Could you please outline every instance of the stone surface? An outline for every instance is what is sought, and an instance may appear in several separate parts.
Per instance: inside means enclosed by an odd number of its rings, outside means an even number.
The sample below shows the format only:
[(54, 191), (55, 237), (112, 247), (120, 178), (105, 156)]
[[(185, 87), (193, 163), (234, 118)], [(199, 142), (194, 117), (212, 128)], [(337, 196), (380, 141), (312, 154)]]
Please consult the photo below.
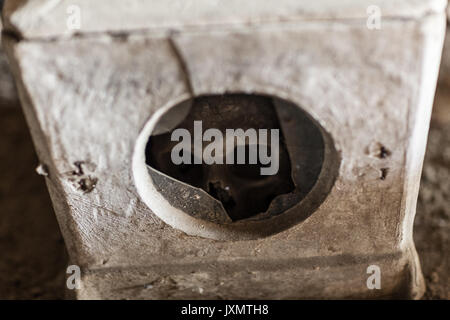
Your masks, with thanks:
[[(93, 6), (91, 0), (11, 0), (5, 2), (4, 13), (5, 23), (8, 28), (26, 38), (47, 37), (63, 37), (81, 33), (116, 32), (120, 33), (136, 30), (155, 30), (176, 29), (181, 30), (212, 24), (222, 28), (226, 25), (230, 27), (242, 24), (251, 25), (287, 23), (304, 20), (309, 21), (313, 20), (368, 19), (367, 9), (371, 6), (376, 6), (380, 7), (383, 19), (412, 18), (417, 18), (438, 12), (442, 12), (447, 4), (447, 0), (343, 0), (339, 1), (325, 0), (306, 1), (288, 0), (268, 0), (262, 5), (260, 0), (229, 0), (225, 1), (215, 0), (130, 0), (126, 1), (118, 0), (96, 0)], [(73, 13), (73, 5), (80, 9), (81, 24), (79, 29), (71, 30), (67, 28), (68, 19)]]
[[(0, 299), (64, 299), (65, 267), (68, 262), (64, 246), (43, 178), (32, 173), (37, 163), (28, 129), (19, 106), (12, 106), (3, 111), (0, 119), (3, 130), (0, 136), (0, 166), (5, 167), (12, 167), (18, 153), (21, 160), (21, 167), (14, 170), (4, 170), (1, 181), (3, 190), (9, 190), (1, 200), (0, 211), (2, 256), (6, 258), (0, 260)], [(450, 173), (450, 163), (442, 150), (450, 149), (450, 110), (450, 100), (442, 98), (444, 93), (450, 92), (448, 87), (441, 86), (437, 94), (427, 147), (427, 154), (425, 159), (414, 229), (414, 239), (419, 255), (427, 287), (424, 299), (450, 299), (449, 277), (450, 273), (449, 261), (450, 243), (448, 236), (450, 225), (450, 197), (445, 195), (449, 189), (447, 185)], [(124, 288), (123, 295), (131, 296), (136, 292), (146, 293), (153, 288), (150, 279), (146, 278), (134, 286)], [(181, 287), (183, 283), (177, 284), (170, 280), (162, 278), (159, 282), (165, 282), (167, 286), (171, 285), (173, 289)], [(19, 185), (23, 187), (10, 189), (11, 185)], [(17, 151), (13, 154), (8, 151), (12, 148)], [(197, 275), (198, 281), (202, 278)]]
[[(194, 297), (224, 297), (228, 298), (253, 297), (420, 297), (424, 288), (412, 238), (412, 224), (444, 27), (443, 12), (424, 16), (387, 20), (380, 31), (366, 30), (364, 21), (316, 22), (253, 28), (241, 26), (238, 30), (219, 29), (180, 33), (169, 37), (156, 33), (121, 36), (100, 35), (56, 41), (18, 41), (8, 37), (7, 46), (14, 73), (19, 82), (22, 101), (41, 163), (50, 168), (47, 180), (56, 211), (72, 260), (84, 268), (84, 289), (78, 297), (127, 297), (126, 288), (151, 289), (130, 294), (136, 297)], [(309, 219), (279, 234), (266, 238), (248, 241), (215, 241), (217, 234), (213, 226), (192, 221), (189, 236), (163, 223), (142, 201), (157, 210), (146, 192), (137, 193), (139, 171), (133, 170), (143, 160), (138, 139), (149, 118), (183, 99), (200, 94), (220, 94), (228, 91), (272, 94), (301, 105), (330, 133), (342, 158), (339, 176), (327, 199)], [(386, 284), (380, 291), (368, 291), (366, 285), (368, 264), (376, 264), (381, 267)], [(377, 157), (376, 146), (383, 146), (391, 152), (389, 158)]]

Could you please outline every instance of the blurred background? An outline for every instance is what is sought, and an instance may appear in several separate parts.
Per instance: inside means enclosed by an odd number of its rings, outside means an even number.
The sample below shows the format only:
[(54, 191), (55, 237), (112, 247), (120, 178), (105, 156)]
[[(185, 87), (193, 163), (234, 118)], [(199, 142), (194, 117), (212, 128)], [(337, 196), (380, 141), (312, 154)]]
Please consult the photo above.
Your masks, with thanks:
[[(34, 171), (38, 163), (30, 136), (4, 55), (0, 49), (0, 246), (0, 299), (65, 299), (65, 270), (68, 263), (67, 255), (45, 184), (45, 180)], [(450, 299), (449, 280), (450, 267), (449, 263), (450, 203), (450, 36), (447, 36), (443, 57), (440, 77), (436, 95), (417, 209), (414, 231), (415, 244), (419, 253), (427, 287), (424, 299)]]

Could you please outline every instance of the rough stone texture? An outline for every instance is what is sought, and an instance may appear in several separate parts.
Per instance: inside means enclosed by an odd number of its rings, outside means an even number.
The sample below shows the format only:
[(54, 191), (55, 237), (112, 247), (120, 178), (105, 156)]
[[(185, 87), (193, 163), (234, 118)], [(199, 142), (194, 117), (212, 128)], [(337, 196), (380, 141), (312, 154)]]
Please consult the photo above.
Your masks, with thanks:
[[(445, 38), (443, 54), (442, 53), (441, 65), (440, 69), (439, 82), (444, 83), (441, 87), (441, 91), (445, 91), (445, 88), (450, 87), (450, 36), (449, 23), (447, 23), (447, 30)], [(447, 15), (449, 22), (450, 20), (450, 6), (448, 7), (447, 8)], [(444, 109), (446, 108), (439, 108), (439, 110)]]
[[(20, 166), (13, 170), (2, 171), (1, 188), (10, 192), (2, 192), (0, 210), (1, 232), (0, 241), (3, 259), (0, 259), (0, 299), (64, 299), (65, 267), (67, 263), (67, 256), (43, 178), (36, 175), (33, 171), (37, 162), (29, 133), (19, 105), (3, 110), (0, 119), (3, 130), (0, 136), (0, 166), (11, 168), (16, 161), (16, 154), (21, 158)], [(449, 277), (450, 273), (449, 261), (450, 243), (448, 238), (450, 225), (450, 196), (444, 196), (449, 189), (447, 185), (450, 173), (450, 163), (442, 151), (450, 148), (450, 100), (442, 98), (444, 94), (450, 92), (448, 87), (440, 86), (437, 94), (428, 141), (414, 230), (414, 239), (420, 258), (427, 288), (424, 299), (450, 299)], [(151, 289), (150, 279), (143, 279), (141, 283), (124, 289), (124, 293), (130, 296), (141, 289), (145, 292)], [(168, 278), (159, 280), (176, 289), (175, 283)], [(13, 154), (9, 152), (13, 147), (17, 151)], [(22, 187), (10, 189), (14, 184)], [(218, 288), (217, 296), (221, 294)], [(434, 194), (438, 195), (435, 200)]]
[[(5, 25), (25, 38), (48, 37), (67, 37), (74, 33), (123, 32), (135, 30), (187, 29), (193, 27), (211, 24), (223, 27), (227, 25), (252, 24), (283, 23), (295, 21), (353, 19), (367, 18), (367, 10), (369, 6), (376, 6), (380, 7), (383, 18), (418, 18), (431, 13), (442, 12), (447, 4), (447, 0), (342, 0), (338, 1), (328, 0), (303, 1), (293, 0), (265, 0), (263, 6), (261, 0), (229, 0), (225, 1), (215, 0), (95, 0), (95, 6), (92, 5), (92, 0), (11, 0), (5, 2), (4, 13)], [(68, 9), (71, 5), (80, 8), (81, 18), (81, 25), (79, 30), (67, 29)]]
[[(377, 33), (365, 29), (365, 20), (317, 23), (251, 28), (243, 27), (224, 32), (220, 29), (177, 34), (170, 38), (150, 33), (131, 37), (98, 36), (57, 41), (8, 41), (9, 56), (14, 65), (14, 73), (20, 83), (21, 98), (40, 161), (49, 168), (48, 184), (57, 214), (72, 260), (85, 268), (83, 287), (78, 297), (130, 297), (124, 288), (138, 287), (135, 297), (245, 297), (249, 298), (270, 297), (377, 297), (400, 296), (419, 297), (423, 290), (420, 270), (412, 241), (412, 225), (428, 122), (443, 34), (444, 14), (431, 14), (412, 19), (389, 19)], [(250, 241), (216, 241), (194, 236), (202, 233), (202, 224), (193, 225), (189, 236), (165, 224), (140, 201), (133, 179), (132, 160), (135, 143), (147, 120), (158, 110), (195, 94), (219, 94), (226, 91), (258, 92), (276, 95), (303, 106), (331, 135), (343, 157), (339, 177), (328, 198), (310, 218), (286, 231), (268, 238)], [(366, 285), (368, 264), (379, 264), (387, 284), (379, 291), (368, 291)], [(393, 152), (387, 159), (374, 158), (370, 150), (379, 143)], [(211, 227), (208, 236), (214, 237), (215, 231)], [(147, 194), (140, 192), (149, 206)], [(217, 291), (222, 282), (223, 290)]]

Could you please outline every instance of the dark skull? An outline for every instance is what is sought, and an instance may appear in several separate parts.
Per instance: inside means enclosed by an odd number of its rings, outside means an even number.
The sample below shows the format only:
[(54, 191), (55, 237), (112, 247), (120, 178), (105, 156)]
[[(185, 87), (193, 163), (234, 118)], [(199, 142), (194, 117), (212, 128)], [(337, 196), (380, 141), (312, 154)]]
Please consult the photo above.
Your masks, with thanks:
[[(152, 136), (149, 140), (146, 152), (147, 164), (153, 168), (173, 178), (203, 190), (213, 197), (221, 202), (229, 217), (234, 221), (262, 215), (268, 210), (275, 198), (287, 194), (292, 194), (296, 187), (291, 176), (291, 163), (281, 127), (271, 99), (263, 96), (237, 95), (226, 95), (222, 96), (206, 96), (195, 99), (187, 116), (168, 132)], [(171, 159), (172, 148), (179, 142), (171, 140), (172, 131), (177, 128), (183, 128), (189, 130), (193, 140), (194, 134), (194, 121), (202, 120), (203, 132), (210, 128), (215, 128), (221, 131), (225, 142), (226, 134), (226, 129), (266, 129), (279, 129), (279, 171), (273, 175), (261, 175), (260, 169), (265, 166), (259, 162), (255, 164), (248, 164), (248, 150), (253, 147), (247, 141), (245, 146), (246, 164), (226, 164), (225, 158), (227, 153), (233, 151), (236, 158), (237, 150), (229, 150), (223, 149), (224, 164), (193, 164), (194, 153), (191, 148), (192, 163), (186, 164), (174, 165)], [(268, 137), (267, 142), (269, 151), (272, 141)], [(171, 110), (172, 117), (176, 114), (176, 110)], [(203, 149), (209, 142), (203, 142)], [(162, 121), (166, 123), (171, 121)], [(262, 142), (258, 140), (258, 144)]]

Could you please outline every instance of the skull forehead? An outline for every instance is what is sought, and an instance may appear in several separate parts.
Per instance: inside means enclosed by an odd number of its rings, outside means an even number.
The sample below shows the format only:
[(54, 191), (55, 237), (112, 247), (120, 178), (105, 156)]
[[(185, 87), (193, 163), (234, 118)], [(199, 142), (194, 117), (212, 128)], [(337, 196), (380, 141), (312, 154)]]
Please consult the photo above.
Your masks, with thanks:
[[(245, 130), (250, 129), (280, 129), (280, 127), (277, 114), (274, 109), (274, 105), (271, 98), (260, 96), (252, 96), (241, 94), (232, 94), (234, 95), (212, 96), (204, 96), (194, 99), (190, 111), (184, 119), (169, 132), (156, 135), (152, 139), (155, 149), (171, 153), (172, 149), (179, 141), (171, 141), (170, 137), (173, 131), (177, 129), (187, 129), (193, 137), (194, 130), (194, 121), (202, 121), (202, 133), (208, 129), (217, 129), (223, 133), (224, 142), (227, 138), (226, 133), (226, 129), (241, 129)], [(266, 141), (258, 141), (258, 143), (271, 145), (271, 140), (269, 137)], [(224, 145), (223, 156), (233, 150), (225, 150), (225, 142)], [(206, 141), (202, 141), (203, 147), (211, 142)], [(160, 121), (164, 119), (164, 114)], [(241, 140), (236, 140), (235, 144)], [(230, 138), (234, 140), (234, 136)]]
[(260, 96), (256, 97), (250, 97), (247, 95), (226, 95), (224, 96), (209, 96), (201, 97), (195, 100), (190, 113), (186, 118), (178, 127), (193, 130), (193, 121), (202, 120), (202, 125), (204, 130), (210, 128), (216, 128), (224, 132), (227, 129), (235, 129), (240, 128), (245, 130), (250, 128), (259, 129), (268, 129), (279, 128), (277, 116), (274, 110), (273, 102), (270, 98)]
[[(151, 137), (148, 146), (148, 164), (178, 180), (204, 190), (222, 203), (229, 217), (233, 220), (244, 219), (266, 211), (274, 198), (294, 191), (295, 186), (291, 178), (291, 169), (289, 156), (286, 147), (282, 141), (278, 151), (280, 159), (281, 169), (276, 174), (267, 176), (261, 174), (261, 164), (226, 164), (226, 155), (233, 150), (228, 150), (225, 142), (229, 140), (225, 129), (240, 129), (244, 130), (253, 129), (264, 129), (268, 130), (279, 129), (282, 140), (282, 131), (272, 98), (261, 96), (254, 96), (234, 94), (219, 96), (205, 96), (196, 98), (192, 102), (190, 110), (186, 117), (169, 132)], [(194, 129), (194, 121), (202, 121), (202, 134), (209, 129), (217, 129), (223, 133), (223, 164), (191, 164), (187, 167), (171, 165), (170, 158), (173, 147), (180, 142), (171, 140), (172, 132), (177, 129), (185, 129), (190, 132), (191, 138), (199, 134)], [(269, 132), (267, 137), (257, 143), (271, 145), (271, 135)], [(234, 141), (234, 137), (230, 136), (233, 141), (232, 145), (236, 147), (239, 140)], [(194, 153), (194, 141), (191, 141), (191, 154)], [(203, 148), (211, 142), (202, 140)], [(245, 155), (251, 150), (247, 149)], [(171, 116), (173, 112), (166, 115)]]

